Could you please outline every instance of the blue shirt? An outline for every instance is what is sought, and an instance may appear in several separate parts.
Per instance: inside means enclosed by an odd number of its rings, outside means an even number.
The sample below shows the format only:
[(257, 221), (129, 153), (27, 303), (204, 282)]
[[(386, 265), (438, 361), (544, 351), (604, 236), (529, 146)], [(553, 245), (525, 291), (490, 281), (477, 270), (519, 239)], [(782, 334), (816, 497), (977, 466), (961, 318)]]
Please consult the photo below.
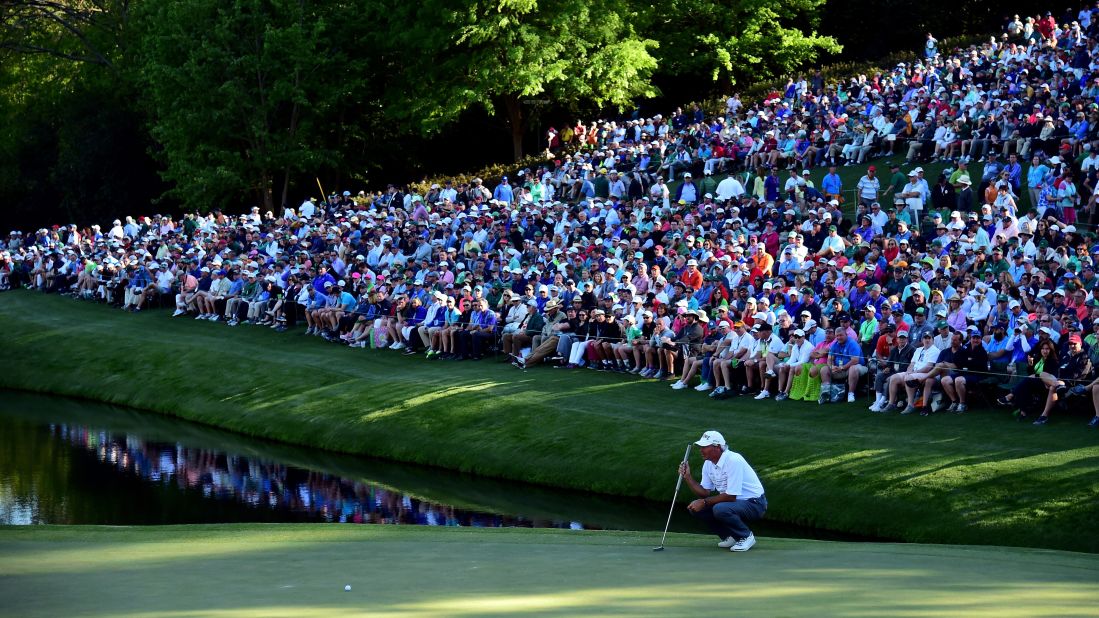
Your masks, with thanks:
[(312, 285), (319, 295), (325, 294), (325, 282), (329, 282), (334, 285), (338, 282), (331, 274), (326, 272), (325, 274), (314, 278)]
[(860, 346), (849, 337), (842, 346), (838, 339), (831, 344), (829, 351), (832, 361), (832, 365), (838, 367), (847, 364), (853, 358), (857, 359), (860, 364), (862, 363), (862, 352)]
[(1042, 163), (1037, 166), (1031, 166), (1027, 173), (1027, 186), (1030, 188), (1036, 188), (1043, 183), (1046, 176), (1049, 173), (1050, 169)]
[(501, 183), (496, 188), (493, 195), (495, 199), (504, 201), (510, 204), (513, 200), (513, 192), (509, 184)]
[[(1014, 363), (1021, 363), (1026, 362), (1026, 353), (1023, 349), (1022, 344), (1023, 335), (1015, 337), (1013, 346), (1012, 361)], [(1027, 337), (1030, 349), (1033, 350), (1037, 342), (1037, 337)]]
[(773, 202), (777, 200), (779, 196), (779, 182), (777, 177), (773, 175), (769, 175), (764, 179), (765, 200)]
[(826, 194), (840, 194), (842, 189), (842, 181), (838, 174), (832, 174), (830, 173), (825, 176), (821, 184), (821, 190)]
[(143, 267), (136, 270), (130, 281), (129, 287), (133, 289), (141, 289), (147, 287), (150, 282), (150, 277), (148, 271)]
[(344, 311), (349, 312), (357, 305), (356, 301), (353, 295), (345, 291), (339, 294), (339, 303)]

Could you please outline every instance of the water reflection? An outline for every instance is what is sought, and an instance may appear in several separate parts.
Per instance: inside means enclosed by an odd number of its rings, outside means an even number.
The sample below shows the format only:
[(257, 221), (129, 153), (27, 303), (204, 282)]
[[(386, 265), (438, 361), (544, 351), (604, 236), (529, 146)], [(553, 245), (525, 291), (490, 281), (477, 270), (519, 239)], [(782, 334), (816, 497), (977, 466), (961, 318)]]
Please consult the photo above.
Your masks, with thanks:
[[(67, 445), (85, 483), (101, 488), (117, 483), (129, 486), (134, 479), (146, 485), (142, 494), (156, 496), (173, 493), (173, 502), (178, 499), (225, 504), (244, 508), (214, 509), (218, 521), (285, 521), (432, 525), (436, 526), (600, 528), (566, 520), (548, 520), (473, 511), (423, 500), (374, 482), (346, 478), (335, 474), (287, 465), (273, 460), (212, 449), (146, 439), (137, 434), (93, 428), (81, 424), (53, 423), (46, 425), (44, 441)], [(66, 507), (70, 497), (41, 501), (44, 486), (33, 484), (31, 492), (17, 492), (6, 482), (0, 494), (0, 524), (61, 523), (121, 523), (116, 521), (88, 521)], [(127, 523), (194, 523), (194, 508), (165, 510), (158, 500), (124, 500), (129, 503)], [(23, 421), (7, 419), (4, 435), (28, 436)], [(50, 486), (60, 486), (55, 476)], [(39, 479), (50, 475), (39, 472)]]
[[(255, 522), (343, 522), (495, 527), (508, 526), (661, 531), (667, 515), (667, 504), (529, 485), (410, 464), (339, 454), (259, 440), (159, 415), (88, 402), (0, 390), (0, 524), (85, 524), (130, 525)], [(857, 537), (766, 520), (753, 527), (760, 535), (849, 540)], [(704, 532), (684, 511), (672, 519), (672, 531)], [(673, 469), (668, 478), (669, 493), (675, 482)]]

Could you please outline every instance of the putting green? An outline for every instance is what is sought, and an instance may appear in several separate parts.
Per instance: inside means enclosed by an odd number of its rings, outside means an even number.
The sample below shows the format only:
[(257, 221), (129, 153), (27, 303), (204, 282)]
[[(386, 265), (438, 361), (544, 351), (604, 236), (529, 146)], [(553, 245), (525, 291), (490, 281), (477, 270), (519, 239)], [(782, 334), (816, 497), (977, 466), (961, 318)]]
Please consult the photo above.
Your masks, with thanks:
[(570, 616), (600, 613), (637, 615), (862, 616), (1099, 616), (1099, 556), (1031, 549), (761, 539), (755, 550), (740, 555), (715, 548), (712, 537), (672, 534), (664, 552), (653, 552), (654, 535), (552, 530), (439, 528), (330, 525), (235, 525), (132, 528), (78, 527), (12, 527), (0, 529), (0, 592), (6, 616), (185, 616), (244, 617), (506, 615), (518, 614)]

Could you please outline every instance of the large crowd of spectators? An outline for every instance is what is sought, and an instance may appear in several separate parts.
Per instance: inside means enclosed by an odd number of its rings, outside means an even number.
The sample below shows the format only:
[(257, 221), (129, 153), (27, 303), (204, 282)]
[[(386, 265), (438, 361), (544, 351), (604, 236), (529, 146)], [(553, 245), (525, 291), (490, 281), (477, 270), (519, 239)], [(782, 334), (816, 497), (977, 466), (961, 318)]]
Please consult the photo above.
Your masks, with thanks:
[[(549, 130), (547, 164), (503, 177), (498, 184), (445, 182), (420, 192), (391, 185), (383, 192), (334, 195), (277, 211), (116, 219), (107, 229), (64, 226), (11, 235), (4, 245), (0, 282), (98, 299), (138, 312), (154, 302), (175, 307), (174, 316), (293, 329), (353, 347), (398, 350), (433, 360), (505, 359), (524, 369), (543, 364), (624, 372), (723, 397), (743, 396), (854, 403), (860, 384), (872, 392), (874, 413), (966, 413), (974, 397), (986, 398), (1041, 426), (1070, 398), (1099, 403), (1099, 281), (1094, 270), (1099, 251), (1092, 229), (1099, 158), (1099, 4), (1059, 21), (1050, 14), (1010, 20), (1002, 35), (963, 49), (942, 52), (930, 35), (923, 60), (830, 85), (818, 74), (790, 79), (787, 87), (753, 103), (731, 95), (721, 113), (709, 117), (697, 106), (670, 114)], [(860, 180), (845, 187), (839, 167), (858, 166)], [(950, 161), (938, 178), (926, 178), (922, 165)], [(813, 168), (828, 168), (818, 187), (810, 178)]]

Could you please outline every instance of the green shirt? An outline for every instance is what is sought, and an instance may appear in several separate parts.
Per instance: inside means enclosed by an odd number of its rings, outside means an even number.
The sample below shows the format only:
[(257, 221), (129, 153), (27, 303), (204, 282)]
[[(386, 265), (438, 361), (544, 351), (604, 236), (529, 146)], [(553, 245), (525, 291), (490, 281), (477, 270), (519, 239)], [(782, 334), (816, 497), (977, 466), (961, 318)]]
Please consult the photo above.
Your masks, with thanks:
[(859, 330), (859, 338), (862, 343), (869, 343), (878, 329), (878, 321), (873, 318), (864, 320), (860, 325)]
[(899, 171), (891, 175), (890, 186), (893, 189), (892, 193), (894, 197), (898, 194), (902, 192), (907, 183), (907, 177)]
[(700, 198), (707, 193), (712, 194), (716, 192), (717, 182), (713, 176), (705, 176), (700, 184)]
[(594, 188), (596, 196), (605, 199), (609, 197), (609, 182), (605, 175), (598, 175), (593, 181)]

